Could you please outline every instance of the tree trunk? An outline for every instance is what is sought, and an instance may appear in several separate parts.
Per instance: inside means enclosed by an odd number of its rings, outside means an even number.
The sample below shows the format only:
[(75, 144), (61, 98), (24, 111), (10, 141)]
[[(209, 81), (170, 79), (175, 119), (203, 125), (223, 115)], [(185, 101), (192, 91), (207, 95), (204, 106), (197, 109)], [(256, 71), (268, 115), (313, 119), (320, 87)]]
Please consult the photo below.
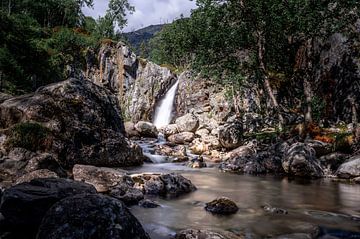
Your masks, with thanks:
[(357, 110), (358, 106), (356, 102), (355, 98), (353, 95), (350, 97), (349, 98), (351, 106), (352, 114), (352, 126), (355, 131), (356, 128), (358, 123)]
[(308, 39), (305, 46), (306, 50), (305, 64), (306, 68), (305, 71), (305, 75), (303, 79), (303, 85), (305, 100), (306, 105), (305, 114), (305, 125), (309, 125), (309, 124), (313, 123), (312, 112), (312, 100), (313, 94), (311, 86), (310, 78), (311, 76), (310, 72), (312, 69), (312, 53), (313, 39)]
[(0, 92), (4, 91), (3, 90), (3, 82), (2, 71), (0, 71)]
[(11, 0), (9, 0), (8, 5), (8, 16), (12, 15), (11, 14)]
[(273, 91), (270, 84), (269, 78), (266, 71), (266, 67), (264, 62), (265, 50), (265, 38), (262, 31), (258, 31), (257, 33), (258, 37), (258, 57), (260, 70), (263, 76), (264, 83), (264, 87), (270, 99), (275, 111), (277, 112), (279, 120), (279, 126), (280, 130), (282, 129), (284, 124), (284, 120), (281, 114), (278, 102), (274, 95)]

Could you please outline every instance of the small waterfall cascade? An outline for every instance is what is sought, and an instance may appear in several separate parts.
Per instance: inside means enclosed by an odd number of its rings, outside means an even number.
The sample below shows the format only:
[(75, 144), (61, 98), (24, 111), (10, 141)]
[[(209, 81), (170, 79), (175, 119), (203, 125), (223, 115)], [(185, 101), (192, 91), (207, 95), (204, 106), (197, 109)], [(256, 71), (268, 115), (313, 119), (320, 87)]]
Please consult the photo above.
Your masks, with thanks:
[(155, 115), (153, 123), (158, 128), (160, 128), (169, 124), (170, 124), (171, 120), (171, 116), (177, 90), (179, 83), (178, 79), (176, 82), (169, 90), (165, 95), (165, 96), (160, 102), (155, 111)]

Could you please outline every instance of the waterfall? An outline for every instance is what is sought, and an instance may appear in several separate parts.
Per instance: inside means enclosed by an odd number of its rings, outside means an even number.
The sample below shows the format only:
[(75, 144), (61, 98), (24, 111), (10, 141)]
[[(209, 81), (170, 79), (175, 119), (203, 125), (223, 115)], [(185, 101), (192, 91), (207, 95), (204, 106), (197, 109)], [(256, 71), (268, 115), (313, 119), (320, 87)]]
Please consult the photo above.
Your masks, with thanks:
[(165, 95), (165, 96), (160, 102), (155, 111), (154, 124), (157, 128), (159, 128), (168, 125), (171, 121), (171, 116), (174, 103), (177, 89), (179, 83), (178, 79), (176, 82)]

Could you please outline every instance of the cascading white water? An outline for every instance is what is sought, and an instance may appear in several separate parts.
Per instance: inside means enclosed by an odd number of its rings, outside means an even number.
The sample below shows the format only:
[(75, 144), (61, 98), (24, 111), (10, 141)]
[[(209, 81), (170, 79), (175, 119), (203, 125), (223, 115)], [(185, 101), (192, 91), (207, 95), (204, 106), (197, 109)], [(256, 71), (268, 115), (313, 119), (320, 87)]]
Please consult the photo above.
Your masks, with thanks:
[(154, 125), (158, 128), (168, 125), (171, 121), (171, 116), (174, 103), (177, 89), (179, 83), (177, 80), (176, 82), (165, 95), (165, 96), (157, 107), (155, 111), (154, 122), (153, 120)]

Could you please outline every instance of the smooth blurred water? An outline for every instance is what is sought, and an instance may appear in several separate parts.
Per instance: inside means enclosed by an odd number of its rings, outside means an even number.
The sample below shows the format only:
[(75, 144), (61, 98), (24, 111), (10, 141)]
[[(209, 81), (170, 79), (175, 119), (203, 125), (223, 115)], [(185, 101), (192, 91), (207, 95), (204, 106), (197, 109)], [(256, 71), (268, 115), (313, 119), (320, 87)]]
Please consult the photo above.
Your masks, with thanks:
[[(310, 180), (290, 180), (286, 178), (279, 178), (268, 176), (252, 176), (221, 173), (215, 168), (210, 168), (198, 170), (190, 169), (178, 164), (147, 164), (140, 168), (135, 169), (131, 171), (148, 172), (178, 172), (192, 181), (199, 190), (176, 199), (169, 200), (158, 198), (154, 199), (161, 203), (162, 207), (153, 209), (146, 209), (136, 206), (130, 209), (154, 239), (168, 238), (178, 230), (190, 228), (227, 230), (241, 232), (246, 232), (249, 236), (254, 234), (258, 236), (248, 238), (257, 238), (272, 237), (292, 233), (308, 233), (313, 231), (315, 226), (338, 229), (360, 233), (360, 186), (336, 182), (327, 179), (308, 181)], [(240, 209), (237, 214), (230, 216), (214, 216), (203, 209), (205, 203), (221, 196), (227, 196), (236, 202)], [(266, 204), (288, 210), (286, 215), (273, 214), (265, 212), (261, 206)]]
[(171, 121), (172, 107), (173, 109), (175, 98), (176, 92), (179, 82), (178, 80), (169, 90), (166, 94), (164, 98), (163, 98), (158, 106), (155, 111), (154, 121), (154, 125), (158, 128), (168, 125)]

